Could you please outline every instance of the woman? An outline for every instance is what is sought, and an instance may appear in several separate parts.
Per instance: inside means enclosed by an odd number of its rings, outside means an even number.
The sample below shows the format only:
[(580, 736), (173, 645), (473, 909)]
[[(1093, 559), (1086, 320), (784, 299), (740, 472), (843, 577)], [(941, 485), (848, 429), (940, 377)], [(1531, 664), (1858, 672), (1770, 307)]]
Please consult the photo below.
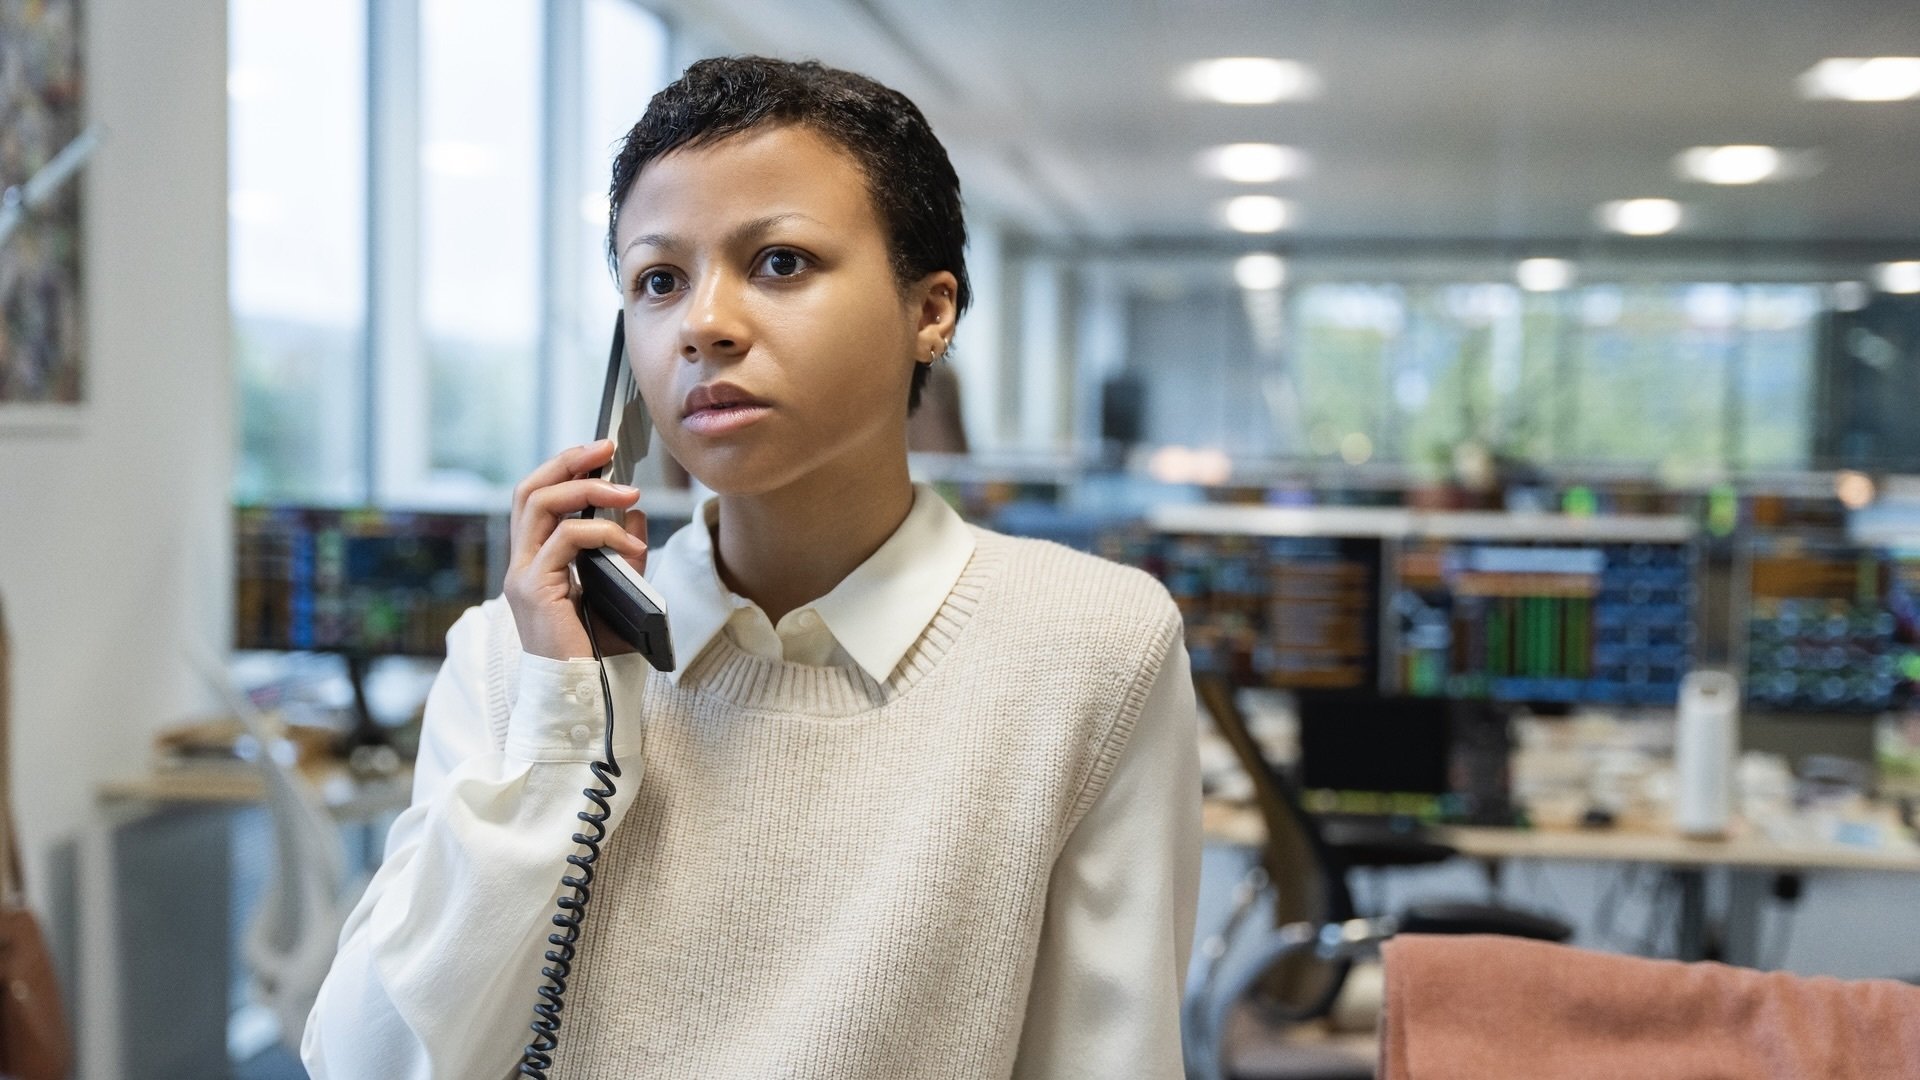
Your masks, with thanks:
[[(1177, 1009), (1194, 927), (1200, 844), (1195, 705), (1177, 608), (1149, 576), (1066, 549), (971, 527), (907, 471), (906, 420), (968, 301), (959, 183), (940, 144), (909, 100), (864, 77), (815, 65), (733, 57), (699, 62), (652, 100), (614, 164), (609, 248), (620, 280), (629, 362), (665, 449), (717, 495), (650, 557), (643, 518), (573, 519), (584, 507), (633, 507), (639, 493), (584, 476), (609, 460), (606, 445), (574, 447), (537, 468), (516, 489), (505, 595), (467, 612), (448, 634), (448, 658), (429, 696), (412, 806), (395, 823), (380, 872), (354, 911), (306, 1029), (302, 1055), (314, 1076), (500, 1077), (514, 1070), (529, 1031), (556, 894), (606, 727), (599, 674), (566, 571), (580, 550), (602, 546), (633, 560), (666, 599), (678, 670), (656, 674), (634, 653), (606, 657), (619, 776), (549, 1074), (558, 1077), (923, 1078), (1180, 1076)], [(487, 704), (512, 699), (496, 735)]]

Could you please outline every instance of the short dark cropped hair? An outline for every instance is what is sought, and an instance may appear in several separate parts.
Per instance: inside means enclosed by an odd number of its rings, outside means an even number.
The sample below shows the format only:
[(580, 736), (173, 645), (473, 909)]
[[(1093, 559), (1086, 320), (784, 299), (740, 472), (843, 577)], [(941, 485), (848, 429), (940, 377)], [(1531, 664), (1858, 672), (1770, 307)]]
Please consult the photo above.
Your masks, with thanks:
[[(654, 95), (641, 118), (627, 134), (613, 165), (609, 195), (608, 258), (617, 267), (614, 232), (624, 194), (647, 164), (676, 149), (709, 143), (767, 125), (799, 124), (832, 141), (855, 159), (865, 176), (870, 197), (887, 230), (892, 269), (902, 289), (933, 271), (948, 270), (957, 278), (956, 317), (970, 305), (971, 293), (965, 261), (966, 232), (958, 177), (921, 111), (906, 96), (865, 76), (810, 61), (794, 62), (758, 56), (708, 58), (690, 65), (680, 78)], [(909, 414), (918, 408), (930, 367), (915, 363), (908, 403)]]

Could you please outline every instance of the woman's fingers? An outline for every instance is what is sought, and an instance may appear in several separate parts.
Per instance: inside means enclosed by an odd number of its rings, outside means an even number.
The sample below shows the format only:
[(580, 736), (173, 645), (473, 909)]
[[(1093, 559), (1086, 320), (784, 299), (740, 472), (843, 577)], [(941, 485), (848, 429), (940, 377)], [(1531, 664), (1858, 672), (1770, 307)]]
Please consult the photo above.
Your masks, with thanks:
[(567, 568), (582, 551), (597, 548), (607, 548), (631, 560), (643, 556), (646, 550), (645, 542), (631, 535), (617, 523), (603, 519), (578, 519), (568, 518), (560, 522), (535, 555), (530, 568), (537, 576), (564, 575)]
[[(514, 553), (535, 552), (546, 543), (558, 525), (587, 507), (616, 508), (630, 507), (639, 497), (637, 489), (594, 479), (565, 480), (531, 492), (522, 509), (519, 531), (513, 542)], [(609, 521), (618, 530), (622, 524)]]
[[(630, 509), (625, 512), (624, 518), (625, 528), (628, 534), (639, 540), (644, 544), (648, 536), (648, 520), (644, 512), (637, 509)], [(637, 558), (628, 558), (636, 570), (644, 574), (647, 563), (647, 551), (643, 550)]]
[(515, 542), (515, 555), (522, 560), (536, 545), (523, 548), (516, 543), (521, 536), (525, 508), (531, 496), (536, 492), (554, 484), (578, 477), (605, 466), (612, 458), (614, 448), (611, 439), (571, 447), (546, 460), (525, 476), (515, 487), (511, 506), (509, 532)]
[[(634, 565), (645, 567), (645, 516), (632, 509), (639, 491), (585, 475), (606, 465), (613, 453), (610, 441), (564, 450), (529, 473), (515, 489), (510, 527), (511, 549), (504, 590), (524, 649), (531, 653), (560, 660), (591, 655), (591, 644), (581, 624), (570, 567), (581, 551), (605, 547)], [(621, 509), (617, 518), (574, 516), (590, 507)]]

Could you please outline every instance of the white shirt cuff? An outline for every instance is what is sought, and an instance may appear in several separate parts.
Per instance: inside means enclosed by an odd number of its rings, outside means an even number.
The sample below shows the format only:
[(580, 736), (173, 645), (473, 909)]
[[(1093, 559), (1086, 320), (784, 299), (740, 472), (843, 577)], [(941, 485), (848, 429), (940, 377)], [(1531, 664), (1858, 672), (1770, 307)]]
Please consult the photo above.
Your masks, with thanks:
[(508, 723), (505, 753), (529, 761), (596, 761), (603, 755), (606, 721), (599, 662), (592, 659), (557, 660), (523, 651), (520, 658), (517, 692)]

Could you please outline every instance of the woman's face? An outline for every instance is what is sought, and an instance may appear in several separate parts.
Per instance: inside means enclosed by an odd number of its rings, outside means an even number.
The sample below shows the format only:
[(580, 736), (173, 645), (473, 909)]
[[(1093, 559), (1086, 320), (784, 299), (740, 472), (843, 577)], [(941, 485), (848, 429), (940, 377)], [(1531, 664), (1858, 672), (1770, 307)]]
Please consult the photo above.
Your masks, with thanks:
[[(615, 236), (629, 356), (637, 383), (667, 450), (699, 480), (718, 493), (749, 495), (775, 490), (823, 469), (855, 482), (862, 471), (905, 452), (906, 401), (913, 364), (951, 334), (954, 278), (942, 271), (902, 291), (891, 269), (886, 228), (867, 192), (865, 176), (850, 155), (805, 127), (759, 128), (709, 144), (676, 150), (647, 165), (624, 196)], [(753, 403), (703, 409), (688, 396), (722, 382), (737, 388), (718, 397), (745, 397)]]

